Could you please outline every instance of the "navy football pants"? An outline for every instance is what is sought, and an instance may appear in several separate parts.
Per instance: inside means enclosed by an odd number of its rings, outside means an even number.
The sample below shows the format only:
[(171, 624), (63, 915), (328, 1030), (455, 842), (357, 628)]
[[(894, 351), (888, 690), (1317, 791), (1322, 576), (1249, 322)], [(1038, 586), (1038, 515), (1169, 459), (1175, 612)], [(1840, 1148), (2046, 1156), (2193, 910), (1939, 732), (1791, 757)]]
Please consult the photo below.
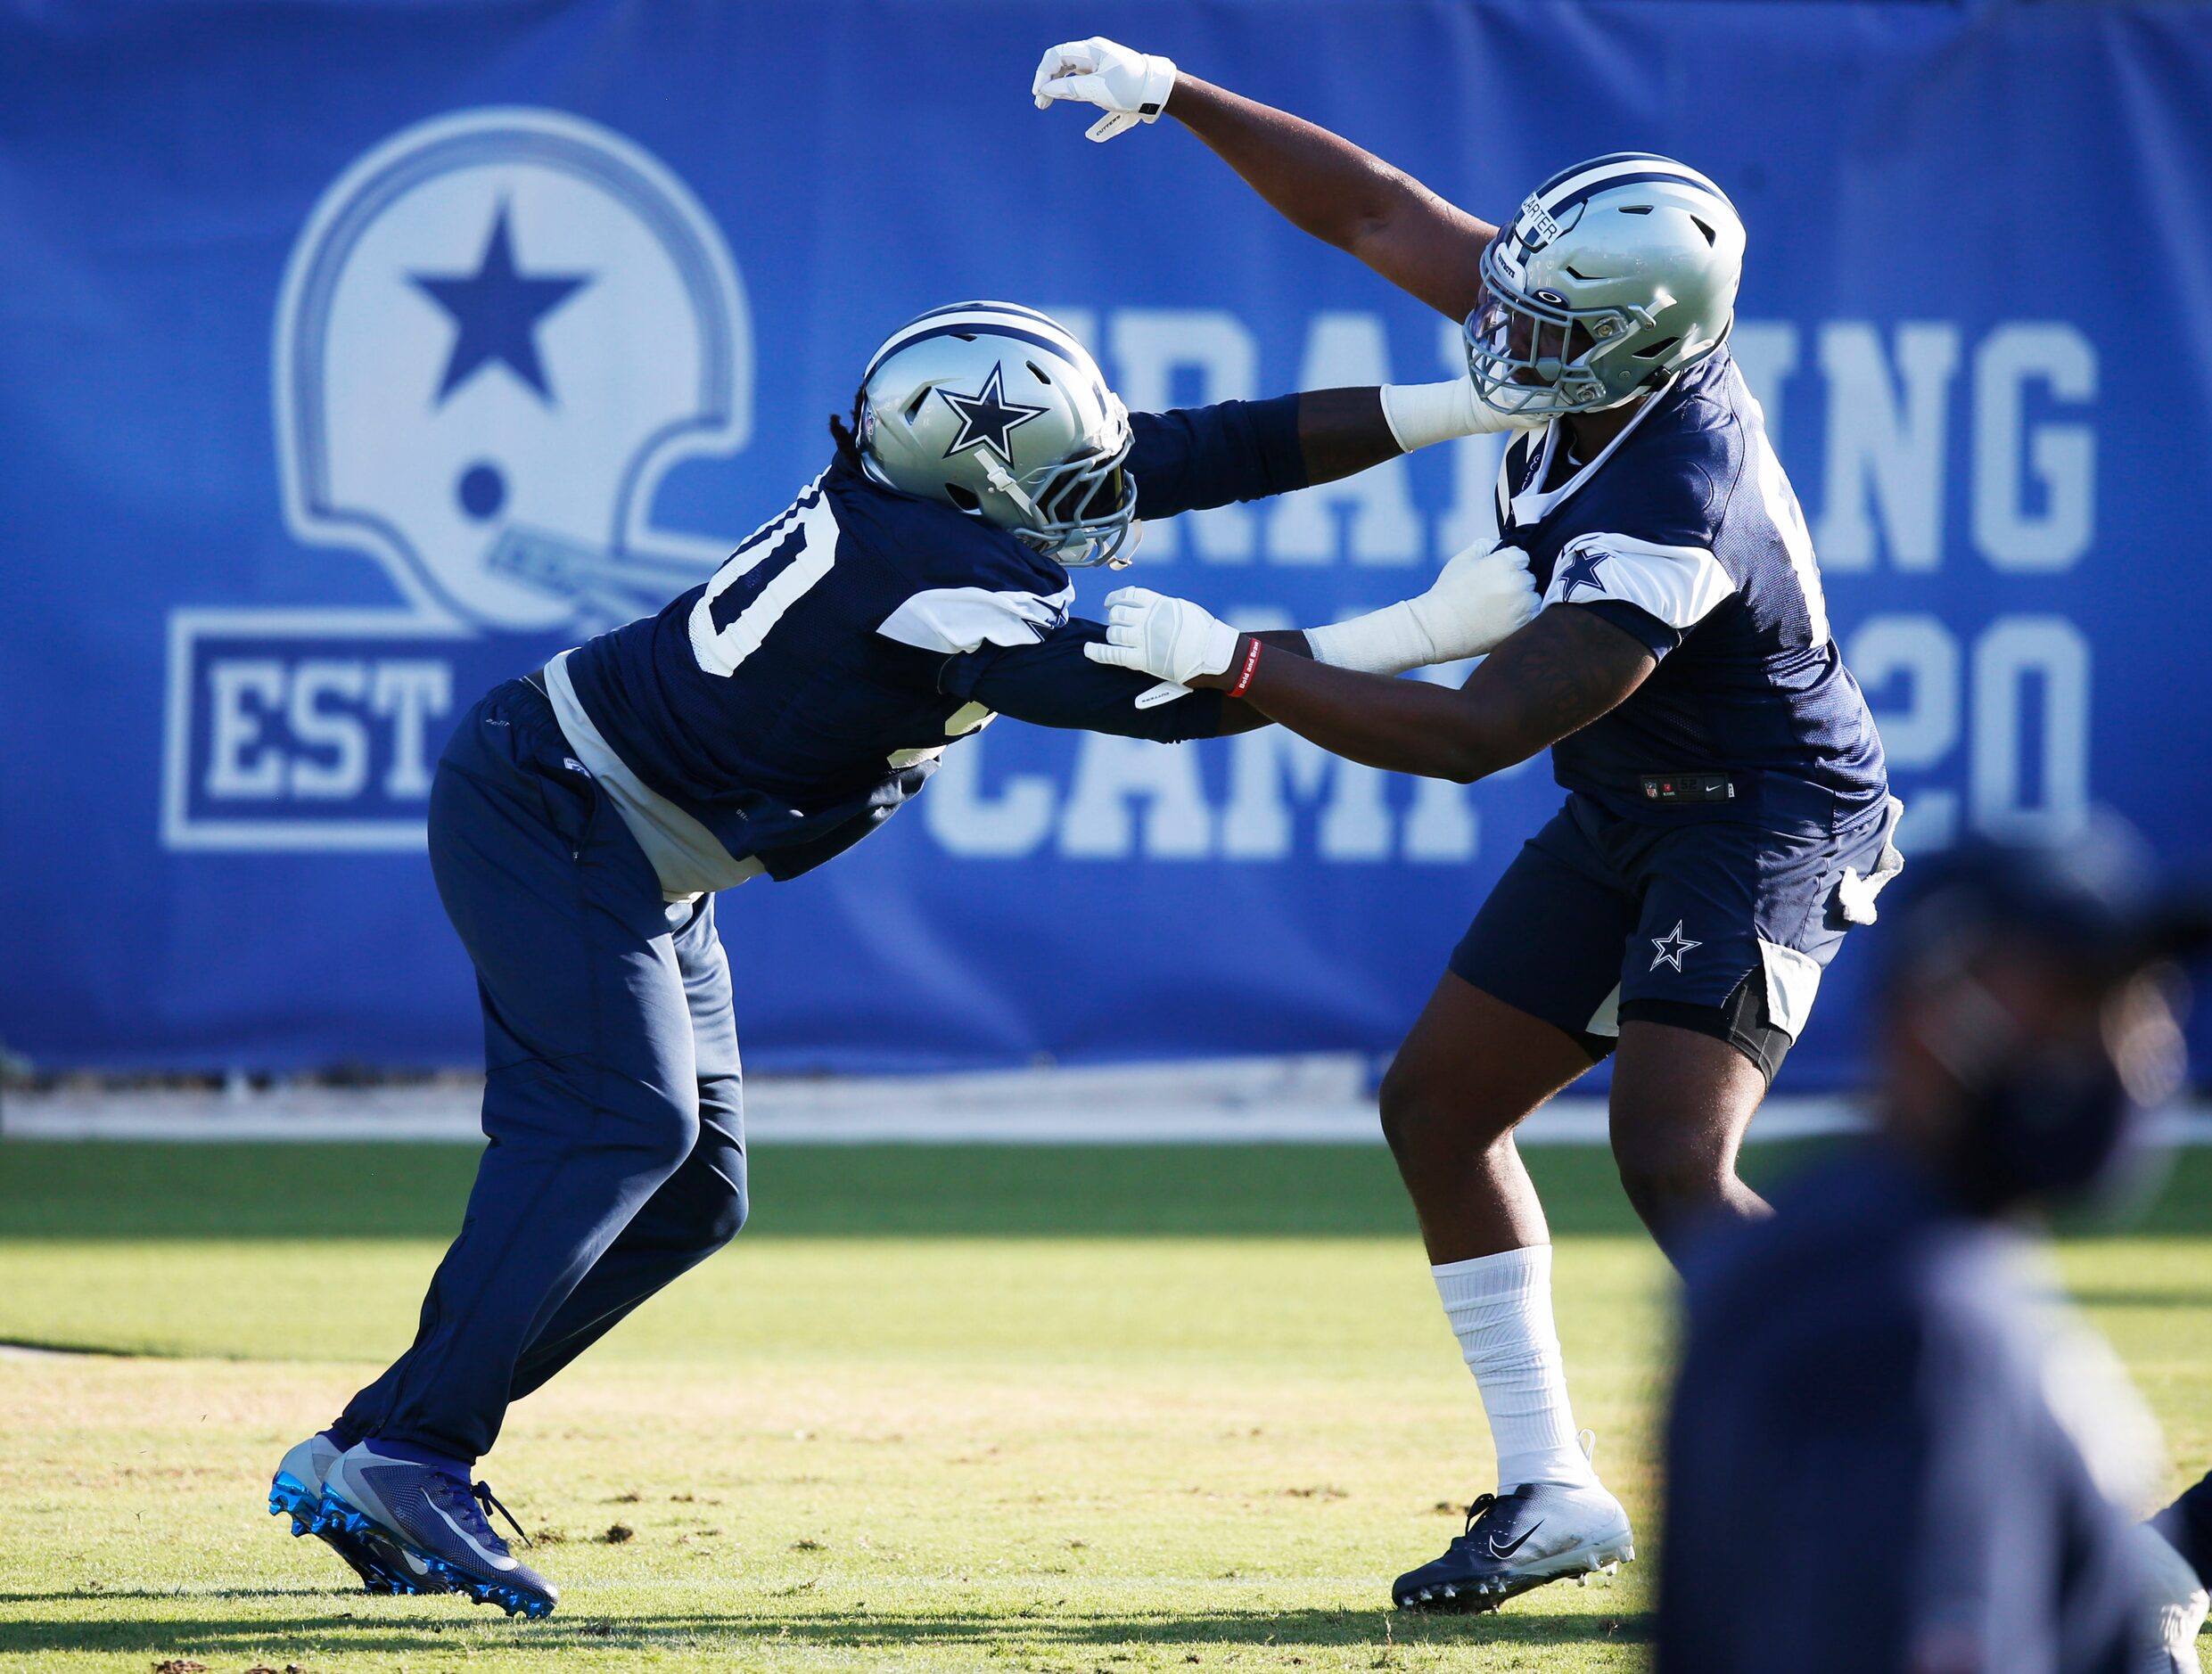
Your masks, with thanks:
[(2208, 1474), (2153, 1520), (2160, 1530), (2190, 1563), (2204, 1583), (2212, 1587), (2212, 1473)]
[(618, 812), (572, 758), (544, 695), (520, 680), (497, 688), (462, 721), (438, 768), (430, 800), (429, 855), (443, 905), (475, 964), (486, 1028), (485, 1149), (461, 1230), (430, 1284), (414, 1346), (349, 1405), (342, 1426), (472, 1461), (491, 1448), (509, 1403), (539, 1386), (649, 1296), (736, 1235), (746, 1213), (740, 1077), (728, 965), (714, 929), (711, 897), (673, 907)]

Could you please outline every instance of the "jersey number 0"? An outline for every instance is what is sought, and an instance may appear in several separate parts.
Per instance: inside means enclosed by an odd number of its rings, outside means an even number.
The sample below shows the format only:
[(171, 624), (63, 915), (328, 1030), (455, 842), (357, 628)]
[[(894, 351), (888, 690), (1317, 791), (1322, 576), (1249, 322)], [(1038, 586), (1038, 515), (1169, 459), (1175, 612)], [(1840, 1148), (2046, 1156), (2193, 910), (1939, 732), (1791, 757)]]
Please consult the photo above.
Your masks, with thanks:
[(839, 530), (827, 496), (818, 480), (788, 509), (743, 543), (707, 585), (689, 615), (689, 636), (697, 663), (708, 673), (728, 677), (759, 648), (786, 611), (828, 573), (834, 562)]

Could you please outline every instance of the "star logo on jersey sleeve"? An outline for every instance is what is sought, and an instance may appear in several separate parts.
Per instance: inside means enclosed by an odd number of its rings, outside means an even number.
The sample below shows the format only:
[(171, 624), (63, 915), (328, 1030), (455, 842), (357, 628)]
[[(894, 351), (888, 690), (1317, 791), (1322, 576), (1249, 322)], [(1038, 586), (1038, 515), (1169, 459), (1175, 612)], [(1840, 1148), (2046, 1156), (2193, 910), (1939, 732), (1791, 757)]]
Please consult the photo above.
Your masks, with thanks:
[(1649, 969), (1655, 971), (1664, 963), (1669, 965), (1678, 973), (1682, 973), (1682, 956), (1689, 951), (1704, 944), (1700, 941), (1684, 936), (1684, 922), (1679, 920), (1669, 935), (1649, 939), (1657, 950)]
[(1559, 573), (1558, 581), (1560, 603), (1573, 602), (1576, 587), (1585, 587), (1599, 595), (1608, 592), (1605, 585), (1597, 573), (1599, 566), (1608, 560), (1613, 554), (1591, 547), (1584, 547), (1571, 554)]
[(945, 452), (946, 458), (973, 447), (987, 447), (1009, 467), (1012, 464), (1008, 439), (1013, 431), (1049, 411), (1046, 406), (1029, 406), (1007, 401), (1003, 393), (1002, 366), (996, 365), (979, 393), (968, 397), (940, 385), (936, 391), (958, 415), (962, 429)]
[(591, 280), (588, 275), (522, 274), (514, 255), (507, 205), (500, 207), (473, 275), (409, 275), (410, 282), (449, 315), (456, 332), (437, 395), (439, 404), (481, 369), (497, 361), (550, 405), (553, 398), (539, 355), (535, 332), (540, 322)]

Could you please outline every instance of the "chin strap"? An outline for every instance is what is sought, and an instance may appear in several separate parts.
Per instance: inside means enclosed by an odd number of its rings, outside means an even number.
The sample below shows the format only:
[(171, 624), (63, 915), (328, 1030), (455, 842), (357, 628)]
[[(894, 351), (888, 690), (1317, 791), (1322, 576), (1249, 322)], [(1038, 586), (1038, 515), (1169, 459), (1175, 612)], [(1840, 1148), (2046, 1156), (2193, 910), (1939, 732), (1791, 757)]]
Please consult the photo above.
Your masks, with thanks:
[(1012, 499), (1026, 516), (1041, 521), (1041, 513), (1034, 502), (1024, 490), (1017, 480), (995, 459), (986, 455), (984, 460), (985, 478), (991, 487)]

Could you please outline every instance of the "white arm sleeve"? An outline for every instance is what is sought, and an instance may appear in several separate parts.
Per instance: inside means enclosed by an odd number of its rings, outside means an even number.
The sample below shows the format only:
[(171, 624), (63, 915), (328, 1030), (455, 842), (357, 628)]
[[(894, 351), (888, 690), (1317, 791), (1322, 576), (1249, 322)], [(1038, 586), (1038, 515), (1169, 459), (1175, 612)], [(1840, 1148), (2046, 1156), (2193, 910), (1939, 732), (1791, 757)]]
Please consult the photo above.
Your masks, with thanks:
[(1341, 623), (1303, 630), (1315, 661), (1369, 673), (1398, 675), (1435, 661), (1433, 642), (1421, 628), (1410, 601), (1403, 601)]
[(1384, 385), (1378, 390), (1385, 419), (1403, 453), (1409, 453), (1443, 440), (1528, 427), (1529, 421), (1516, 421), (1478, 399), (1470, 377), (1452, 381), (1415, 385)]

